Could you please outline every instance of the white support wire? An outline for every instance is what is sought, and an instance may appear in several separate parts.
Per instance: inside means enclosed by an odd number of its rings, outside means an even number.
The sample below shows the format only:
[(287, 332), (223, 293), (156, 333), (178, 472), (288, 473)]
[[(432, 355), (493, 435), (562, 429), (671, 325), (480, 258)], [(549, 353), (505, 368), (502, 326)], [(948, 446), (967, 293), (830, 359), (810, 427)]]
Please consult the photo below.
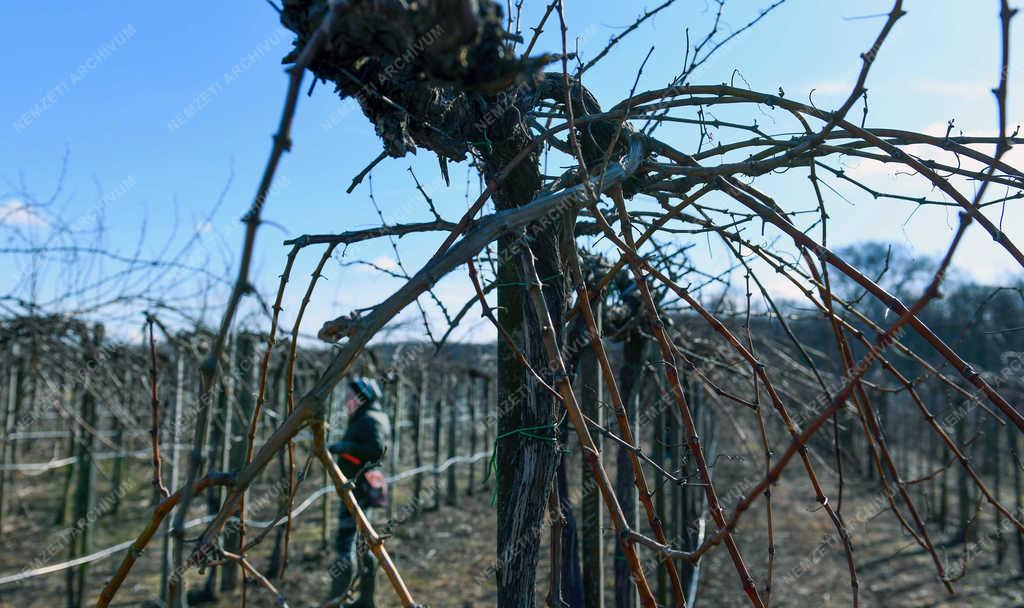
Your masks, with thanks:
[[(134, 538), (90, 554), (64, 562), (10, 574), (0, 577), (0, 586), (6, 585), (63, 570), (84, 564), (100, 561), (129, 548), (135, 542)], [(491, 451), (484, 451), (468, 456), (457, 456), (449, 458), (437, 467), (427, 465), (404, 471), (385, 479), (391, 484), (426, 473), (434, 474), (443, 472), (453, 465), (467, 463), (472, 464), (491, 455)], [(333, 486), (324, 486), (315, 491), (308, 497), (286, 517), (268, 521), (246, 520), (247, 527), (264, 529), (281, 525), (297, 517), (324, 496), (334, 491)], [(206, 516), (185, 522), (186, 529), (208, 523), (214, 516)], [(237, 521), (236, 517), (228, 521)], [(149, 454), (143, 450), (142, 454)], [(67, 463), (58, 466), (66, 466)]]

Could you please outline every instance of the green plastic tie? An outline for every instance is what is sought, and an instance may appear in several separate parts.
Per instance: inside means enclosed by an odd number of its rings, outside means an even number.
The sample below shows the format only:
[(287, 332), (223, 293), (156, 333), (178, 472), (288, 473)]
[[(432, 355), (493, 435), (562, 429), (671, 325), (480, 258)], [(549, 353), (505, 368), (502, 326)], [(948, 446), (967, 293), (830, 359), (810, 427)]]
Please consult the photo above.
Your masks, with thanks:
[[(521, 435), (526, 437), (543, 441), (557, 442), (559, 438), (555, 435), (545, 435), (537, 434), (535, 431), (549, 430), (556, 434), (560, 423), (541, 425), (516, 429), (497, 435), (493, 444), (492, 452), (483, 483), (487, 483), (490, 478), (493, 470), (496, 479), (498, 442), (503, 439), (513, 435)], [(498, 486), (496, 481), (491, 499), (491, 506), (495, 507), (498, 491)]]
[[(527, 287), (534, 284), (531, 282), (511, 281), (513, 282), (497, 282), (491, 283), (491, 286), (496, 288), (501, 287), (507, 287), (514, 286)], [(559, 278), (563, 276), (561, 272), (556, 274), (539, 280), (542, 284)]]

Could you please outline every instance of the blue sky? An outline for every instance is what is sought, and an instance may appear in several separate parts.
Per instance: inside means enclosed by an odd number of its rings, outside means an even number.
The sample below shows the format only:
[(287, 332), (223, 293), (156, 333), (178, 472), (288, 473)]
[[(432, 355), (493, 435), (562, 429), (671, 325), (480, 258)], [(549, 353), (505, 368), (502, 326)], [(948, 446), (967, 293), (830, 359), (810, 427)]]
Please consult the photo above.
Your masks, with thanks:
[[(236, 220), (249, 204), (270, 147), (286, 85), (280, 59), (291, 47), (291, 40), (266, 2), (7, 2), (0, 6), (0, 32), (9, 50), (0, 114), (0, 232), (6, 247), (19, 246), (19, 234), (44, 238), (57, 219), (89, 229), (104, 226), (103, 246), (128, 256), (166, 257), (194, 238), (204, 244), (182, 258), (220, 275), (236, 262), (242, 234)], [(870, 126), (893, 126), (942, 134), (946, 120), (956, 117), (958, 130), (973, 134), (995, 133), (994, 103), (988, 90), (995, 84), (998, 70), (998, 1), (908, 0), (905, 16), (882, 52), (869, 80)], [(256, 283), (262, 292), (272, 295), (284, 261), (283, 239), (310, 232), (333, 232), (379, 224), (365, 181), (351, 196), (344, 193), (350, 181), (381, 149), (370, 123), (357, 111), (350, 112), (329, 87), (319, 86), (311, 97), (302, 96), (293, 130), (293, 148), (281, 165), (279, 185), (267, 206), (256, 257)], [(868, 48), (883, 21), (865, 17), (889, 11), (888, 1), (789, 0), (749, 33), (738, 38), (691, 79), (693, 83), (747, 82), (753, 88), (804, 100), (813, 87), (815, 104), (826, 107), (842, 102), (859, 66), (858, 54)], [(654, 46), (639, 89), (660, 88), (680, 69), (685, 27), (695, 39), (710, 27), (713, 2), (681, 0), (645, 24), (588, 75), (587, 84), (608, 107), (627, 95), (642, 57)], [(856, 210), (836, 198), (831, 242), (837, 246), (868, 239), (897, 240), (925, 253), (943, 250), (956, 217), (940, 209), (921, 212), (904, 226), (911, 209), (904, 204), (858, 198)], [(408, 167), (427, 185), (444, 216), (455, 220), (478, 191), (478, 181), (464, 166), (452, 167), (452, 188), (440, 188), (433, 155), (385, 160), (373, 173), (374, 194), (386, 217), (408, 221), (430, 219), (414, 190)], [(309, 314), (308, 329), (333, 316), (379, 301), (400, 283), (364, 268), (332, 264)], [(643, 10), (656, 2), (568, 1), (569, 32), (580, 35), (580, 55), (590, 58)], [(958, 256), (982, 280), (1003, 283), (1019, 269), (975, 227)], [(781, 176), (769, 188), (789, 208), (813, 206), (804, 176)], [(440, 235), (402, 238), (398, 246), (406, 268), (413, 273), (439, 243)], [(745, 24), (767, 1), (729, 0), (723, 20), (727, 31)], [(461, 271), (444, 280), (437, 291), (443, 300), (458, 308), (472, 293)], [(5, 254), (0, 261), (0, 293), (10, 293), (30, 258)], [(289, 297), (297, 302), (318, 251), (300, 257)], [(1010, 124), (1020, 121), (1021, 65), (1011, 65)], [(389, 266), (395, 263), (392, 248), (386, 241), (362, 249), (359, 256)], [(1022, 213), (1008, 209), (1003, 226), (1021, 242)], [(546, 2), (526, 0), (523, 27), (535, 24)], [(711, 269), (724, 262), (723, 252), (710, 245), (697, 252)], [(43, 291), (59, 294), (75, 279), (53, 273)], [(661, 132), (684, 150), (696, 142), (684, 129)], [(557, 27), (549, 26), (537, 50), (558, 49)], [(474, 313), (459, 337), (488, 335)], [(866, 165), (855, 169), (886, 184), (891, 170)], [(181, 281), (172, 276), (158, 284), (158, 297)], [(98, 274), (118, 267), (110, 261), (89, 268)], [(1019, 22), (1011, 44), (1019, 50), (1024, 42)], [(206, 303), (219, 313), (217, 290)], [(775, 116), (765, 113), (759, 124), (771, 124)], [(60, 182), (59, 196), (43, 206)], [(401, 319), (412, 322), (417, 316), (411, 309)]]

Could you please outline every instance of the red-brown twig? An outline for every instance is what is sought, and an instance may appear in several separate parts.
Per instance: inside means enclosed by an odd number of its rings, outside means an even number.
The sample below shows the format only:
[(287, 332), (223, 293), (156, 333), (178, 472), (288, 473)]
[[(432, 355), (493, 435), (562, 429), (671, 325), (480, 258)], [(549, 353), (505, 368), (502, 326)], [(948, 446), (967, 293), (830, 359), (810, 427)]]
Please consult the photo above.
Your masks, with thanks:
[(162, 472), (161, 457), (159, 445), (159, 408), (156, 346), (153, 327), (154, 321), (152, 317), (147, 317), (147, 322), (149, 335), (150, 371), (151, 405), (151, 423), (150, 434), (152, 454), (153, 474), (153, 486), (164, 499), (170, 494), (162, 479)]

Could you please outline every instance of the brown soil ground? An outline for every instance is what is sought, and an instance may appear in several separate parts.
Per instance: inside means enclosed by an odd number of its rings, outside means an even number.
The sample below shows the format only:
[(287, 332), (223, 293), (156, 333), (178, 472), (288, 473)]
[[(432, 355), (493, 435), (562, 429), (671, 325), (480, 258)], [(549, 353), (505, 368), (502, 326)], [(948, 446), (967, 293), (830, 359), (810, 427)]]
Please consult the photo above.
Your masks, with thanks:
[[(841, 513), (851, 536), (859, 590), (860, 607), (971, 607), (1024, 606), (1024, 578), (1018, 565), (1016, 539), (1004, 521), (1007, 532), (1001, 541), (995, 534), (996, 522), (982, 517), (980, 531), (970, 543), (966, 574), (953, 585), (956, 593), (950, 596), (939, 580), (934, 559), (901, 526), (877, 484), (858, 481), (846, 483)], [(776, 554), (770, 604), (777, 608), (813, 606), (842, 607), (854, 605), (847, 555), (829, 516), (819, 506), (798, 462), (786, 472), (787, 479), (772, 490)], [(700, 598), (709, 606), (750, 606), (737, 583), (735, 566), (725, 551), (717, 550), (705, 561)], [(764, 590), (767, 567), (766, 517), (763, 499), (746, 516), (736, 538), (760, 590)], [(942, 566), (953, 575), (963, 571), (964, 546), (961, 535), (938, 531), (933, 523), (927, 527)], [(1003, 564), (996, 564), (996, 547), (1001, 542), (1005, 548)], [(837, 488), (825, 488), (826, 493), (836, 505)], [(926, 502), (919, 495), (911, 494), (919, 509)]]
[[(990, 535), (995, 523), (985, 520), (974, 546), (982, 551), (969, 559), (967, 575), (956, 583), (957, 595), (949, 596), (937, 580), (931, 558), (902, 530), (873, 484), (848, 482), (841, 510), (855, 539), (854, 556), (858, 567), (861, 607), (1024, 606), (1024, 580), (1018, 573), (1016, 538), (1008, 533), (1003, 565), (995, 564), (997, 541)], [(387, 545), (417, 601), (435, 608), (459, 608), (495, 605), (494, 582), (484, 572), (494, 559), (495, 514), (488, 490), (482, 489), (469, 497), (462, 493), (457, 507), (426, 508), (396, 527)], [(805, 480), (794, 467), (773, 494), (777, 555), (771, 601), (773, 607), (852, 606), (850, 578), (842, 545), (835, 542), (835, 531), (824, 512), (818, 510)], [(18, 494), (4, 523), (6, 532), (0, 539), (0, 576), (15, 572), (46, 550), (58, 533), (50, 524), (56, 509), (59, 475), (49, 474), (17, 482)], [(326, 587), (322, 577), (332, 555), (321, 545), (321, 511), (316, 505), (299, 518), (293, 538), (291, 563), (280, 589), (293, 607), (313, 606), (323, 599)], [(149, 499), (144, 466), (131, 467), (140, 484), (124, 501), (117, 517), (103, 517), (95, 526), (94, 547), (101, 548), (130, 538), (144, 527)], [(749, 606), (736, 581), (735, 569), (723, 547), (717, 547), (703, 562), (699, 603), (705, 606)], [(65, 573), (59, 572), (0, 588), (0, 607), (51, 608), (64, 605)], [(761, 590), (768, 564), (763, 501), (746, 514), (736, 538)], [(118, 606), (150, 606), (159, 585), (159, 551), (154, 546), (140, 559), (114, 604)], [(121, 554), (91, 566), (89, 596), (94, 598), (121, 558)], [(933, 530), (941, 558), (959, 569), (963, 545)], [(256, 567), (265, 567), (273, 541), (272, 534), (250, 555)], [(274, 606), (274, 601), (262, 588), (250, 589), (249, 606)], [(397, 605), (384, 579), (379, 579), (379, 606)], [(406, 480), (396, 488), (395, 505), (407, 504), (412, 484)], [(545, 596), (547, 568), (542, 559), (538, 574), (538, 599)], [(238, 606), (239, 594), (223, 595), (214, 606)], [(98, 496), (109, 490), (109, 482), (100, 479)], [(302, 487), (300, 497), (308, 496), (314, 485)], [(48, 563), (66, 560), (64, 550)], [(200, 582), (198, 574), (191, 574), (190, 585)], [(204, 514), (200, 506), (193, 516)]]

